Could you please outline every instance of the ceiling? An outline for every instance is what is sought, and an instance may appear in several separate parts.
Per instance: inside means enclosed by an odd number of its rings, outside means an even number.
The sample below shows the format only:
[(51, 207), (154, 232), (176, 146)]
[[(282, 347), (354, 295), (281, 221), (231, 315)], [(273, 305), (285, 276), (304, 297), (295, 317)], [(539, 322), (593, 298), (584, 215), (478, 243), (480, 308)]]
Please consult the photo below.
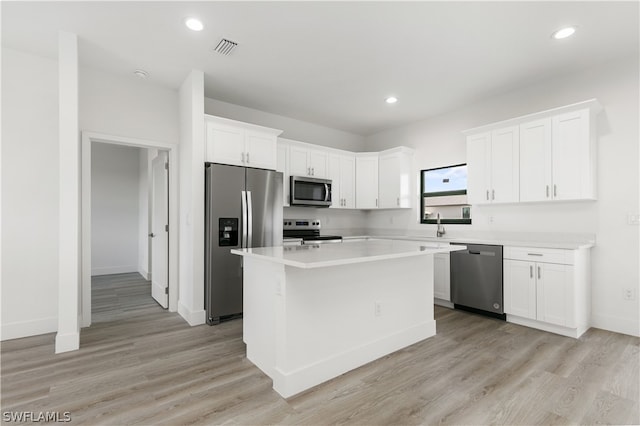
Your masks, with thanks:
[[(481, 99), (558, 74), (564, 74), (622, 57), (639, 57), (639, 2), (480, 2), (194, 2), (170, 1), (112, 2), (16, 2), (2, 1), (2, 46), (56, 58), (58, 29), (78, 34), (81, 65), (135, 78), (134, 69), (145, 69), (150, 76), (139, 84), (155, 84), (177, 89), (192, 68), (205, 72), (205, 96), (215, 99), (363, 135), (441, 114)], [(228, 57), (212, 51), (223, 36), (239, 44)], [(551, 39), (552, 32), (568, 24), (579, 27), (574, 37), (563, 40)], [(185, 29), (184, 19), (191, 16), (199, 17), (206, 27), (200, 33)], [(389, 106), (383, 100), (392, 94), (400, 100)]]

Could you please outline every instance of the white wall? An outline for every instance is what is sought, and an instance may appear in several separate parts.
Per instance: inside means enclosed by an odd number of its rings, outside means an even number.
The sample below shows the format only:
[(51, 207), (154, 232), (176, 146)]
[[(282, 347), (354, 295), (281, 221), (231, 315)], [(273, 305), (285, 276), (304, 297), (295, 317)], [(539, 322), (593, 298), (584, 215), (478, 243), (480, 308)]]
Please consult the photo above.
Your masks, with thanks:
[[(416, 148), (415, 177), (421, 169), (466, 162), (465, 138), (460, 131), (485, 124), (597, 97), (605, 110), (598, 118), (598, 176), (597, 181), (598, 201), (566, 203), (499, 206), (472, 206), (473, 226), (447, 225), (449, 232), (476, 231), (508, 231), (517, 232), (595, 234), (597, 241), (592, 253), (593, 325), (605, 329), (638, 335), (640, 331), (638, 298), (634, 301), (623, 301), (623, 288), (632, 288), (639, 294), (639, 227), (627, 224), (627, 214), (639, 212), (639, 146), (638, 116), (639, 70), (637, 57), (606, 64), (575, 74), (559, 77), (492, 98), (442, 116), (370, 136), (366, 140), (368, 150), (379, 150), (398, 145), (404, 145)], [(391, 211), (370, 212), (369, 219), (370, 232), (392, 229), (404, 232), (435, 234), (435, 225), (418, 224), (418, 213), (415, 209), (407, 212)]]
[(80, 68), (80, 130), (119, 136), (151, 140), (160, 142), (175, 143), (179, 142), (178, 97), (178, 90), (173, 90), (153, 84), (152, 80), (141, 80), (133, 75), (129, 76), (114, 75), (90, 68)]
[(58, 187), (59, 183), (58, 164), (58, 122), (57, 61), (43, 58), (6, 48), (2, 48), (2, 227), (2, 295), (2, 340), (55, 331), (57, 327), (58, 275)]
[(205, 113), (208, 114), (278, 129), (284, 131), (279, 137), (335, 148), (358, 152), (364, 150), (364, 137), (362, 136), (307, 122), (279, 115), (269, 113), (205, 97)]
[(139, 221), (140, 179), (140, 148), (94, 142), (91, 149), (92, 159), (92, 175), (91, 208), (92, 216), (91, 237), (92, 261), (91, 265), (92, 275), (101, 275), (134, 272), (138, 271)]

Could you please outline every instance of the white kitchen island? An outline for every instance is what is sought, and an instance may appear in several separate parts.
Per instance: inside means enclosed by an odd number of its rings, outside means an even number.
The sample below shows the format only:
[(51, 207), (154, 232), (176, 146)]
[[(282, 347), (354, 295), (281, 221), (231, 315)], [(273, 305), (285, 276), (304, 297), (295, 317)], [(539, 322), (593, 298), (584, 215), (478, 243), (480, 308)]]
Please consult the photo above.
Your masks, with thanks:
[(390, 353), (435, 335), (436, 330), (433, 312), (433, 254), (463, 249), (466, 247), (414, 241), (384, 240), (368, 240), (333, 244), (238, 249), (231, 252), (243, 256), (244, 280), (244, 299), (243, 339), (247, 346), (247, 358), (273, 379), (273, 389), (286, 398)]

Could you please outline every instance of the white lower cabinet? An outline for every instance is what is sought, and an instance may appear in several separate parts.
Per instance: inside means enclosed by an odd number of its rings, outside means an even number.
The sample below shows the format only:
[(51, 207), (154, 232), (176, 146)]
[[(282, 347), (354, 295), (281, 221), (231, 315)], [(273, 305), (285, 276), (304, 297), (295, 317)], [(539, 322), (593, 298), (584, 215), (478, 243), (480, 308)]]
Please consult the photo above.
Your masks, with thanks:
[(450, 291), (450, 257), (449, 253), (438, 253), (434, 255), (434, 299), (438, 299), (440, 300), (435, 300), (436, 304), (440, 304), (448, 306), (452, 306), (449, 304), (445, 304), (440, 302), (450, 302), (451, 298)]
[(504, 307), (508, 321), (553, 332), (564, 335), (577, 338), (589, 328), (590, 306), (589, 249), (568, 250), (515, 247), (504, 247)]

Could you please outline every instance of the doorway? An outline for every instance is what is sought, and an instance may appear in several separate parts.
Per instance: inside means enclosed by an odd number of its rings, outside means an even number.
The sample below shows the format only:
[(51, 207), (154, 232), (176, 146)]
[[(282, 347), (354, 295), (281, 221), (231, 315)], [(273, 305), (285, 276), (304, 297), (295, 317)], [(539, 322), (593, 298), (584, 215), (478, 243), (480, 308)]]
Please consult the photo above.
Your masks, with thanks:
[[(103, 276), (97, 281), (109, 286), (124, 280), (128, 287), (137, 283), (144, 292), (145, 284), (158, 304), (170, 311), (177, 311), (177, 237), (172, 237), (172, 230), (177, 230), (177, 170), (175, 170), (177, 147), (172, 144), (92, 133), (82, 132), (82, 243), (81, 326), (86, 327), (92, 323), (92, 275)], [(120, 255), (119, 251), (127, 251), (109, 245), (116, 241), (119, 230), (114, 226), (125, 222), (123, 218), (103, 217), (119, 213), (116, 206), (110, 209), (108, 197), (99, 204), (92, 203), (92, 171), (97, 172), (102, 166), (101, 162), (95, 163), (97, 151), (104, 151), (107, 146), (112, 152), (137, 153), (142, 170), (147, 164), (145, 179), (140, 178), (138, 182), (121, 183), (120, 189), (140, 185), (139, 197), (141, 205), (146, 201), (146, 207), (137, 211), (139, 222), (136, 234), (137, 255), (147, 252), (147, 256), (136, 256), (135, 265), (131, 264), (132, 256), (128, 257), (129, 261), (108, 259)], [(107, 232), (114, 234), (105, 236), (96, 234), (95, 239), (101, 238), (99, 247), (93, 244), (92, 221), (100, 217), (107, 222)], [(113, 299), (115, 304), (119, 298), (109, 289), (104, 295)], [(124, 170), (117, 170), (114, 179), (119, 180), (123, 179)], [(124, 198), (125, 194), (119, 193), (117, 197)], [(92, 166), (92, 151), (95, 162)], [(139, 214), (143, 209), (145, 214)]]

